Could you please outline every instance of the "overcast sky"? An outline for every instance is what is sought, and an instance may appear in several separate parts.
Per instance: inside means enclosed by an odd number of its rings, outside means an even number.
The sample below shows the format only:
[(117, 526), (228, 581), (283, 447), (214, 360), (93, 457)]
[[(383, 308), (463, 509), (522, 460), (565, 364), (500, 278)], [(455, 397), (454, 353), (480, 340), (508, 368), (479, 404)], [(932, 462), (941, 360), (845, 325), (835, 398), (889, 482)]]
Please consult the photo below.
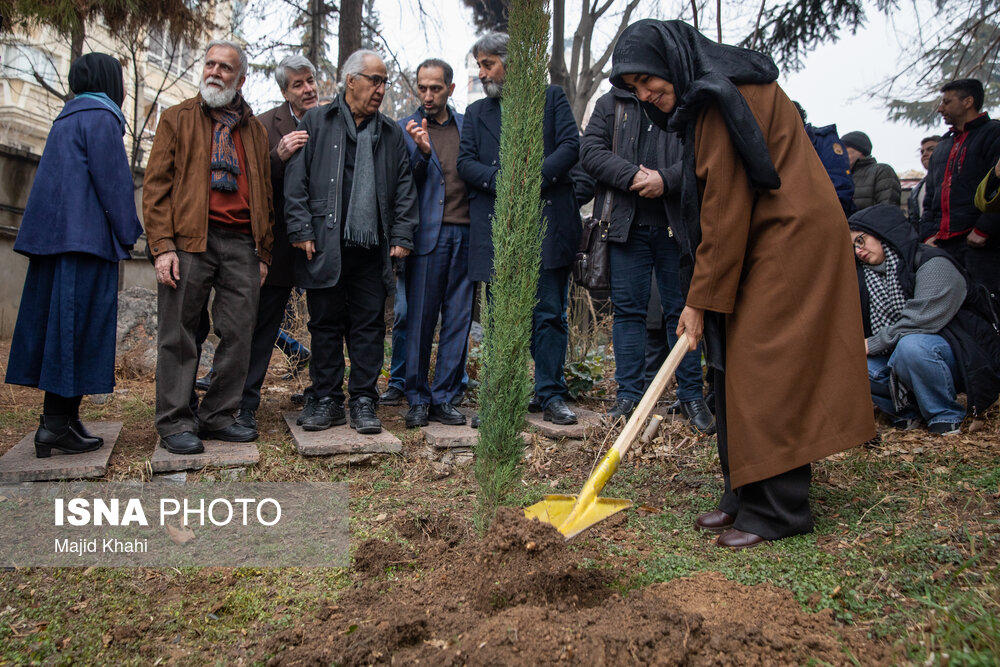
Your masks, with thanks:
[[(909, 15), (897, 13), (892, 27), (883, 15), (873, 10), (869, 12), (869, 25), (858, 34), (821, 47), (808, 56), (801, 72), (782, 72), (779, 82), (792, 99), (798, 100), (809, 113), (809, 121), (818, 126), (836, 123), (841, 135), (854, 130), (866, 131), (873, 143), (873, 154), (879, 161), (889, 163), (899, 172), (913, 169), (922, 171), (918, 156), (919, 140), (929, 134), (943, 134), (947, 128), (942, 124), (932, 129), (887, 121), (884, 107), (876, 100), (869, 99), (865, 93), (899, 68), (900, 53), (908, 47), (898, 42), (897, 34), (909, 35)], [(464, 64), (469, 48), (476, 38), (470, 11), (458, 0), (423, 1), (423, 5), (430, 15), (425, 21), (426, 31), (414, 14), (415, 0), (380, 0), (376, 3), (386, 37), (405, 68), (413, 68), (426, 57), (442, 57), (455, 67), (457, 85), (454, 103), (462, 111), (466, 105), (465, 84), (467, 74)], [(273, 99), (274, 93), (262, 93), (256, 84), (249, 96), (253, 102)], [(567, 26), (567, 40), (571, 39), (574, 24), (571, 16)]]

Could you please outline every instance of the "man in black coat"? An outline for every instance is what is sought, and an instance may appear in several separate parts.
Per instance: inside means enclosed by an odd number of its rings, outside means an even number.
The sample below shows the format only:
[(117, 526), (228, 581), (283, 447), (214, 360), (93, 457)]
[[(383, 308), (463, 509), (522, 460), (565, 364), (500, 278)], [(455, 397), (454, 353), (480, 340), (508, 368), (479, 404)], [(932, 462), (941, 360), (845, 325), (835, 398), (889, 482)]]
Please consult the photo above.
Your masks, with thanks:
[(270, 168), (275, 217), (273, 232), (272, 263), (259, 297), (257, 317), (251, 344), (248, 372), (236, 418), (236, 423), (257, 431), (256, 413), (261, 399), (260, 393), (294, 282), (292, 272), (292, 248), (288, 241), (285, 225), (284, 206), (284, 178), (286, 162), (307, 142), (308, 132), (296, 130), (297, 124), (308, 110), (318, 105), (314, 66), (302, 55), (293, 55), (281, 60), (275, 71), (275, 78), (286, 101), (258, 117), (267, 131), (270, 154)]
[(984, 176), (1000, 158), (1000, 121), (991, 119), (982, 109), (985, 91), (981, 82), (974, 79), (961, 79), (942, 86), (942, 98), (938, 111), (951, 128), (935, 149), (930, 159), (920, 236), (926, 243), (944, 249), (961, 263), (972, 277), (996, 292), (1000, 289), (1000, 214), (979, 212), (974, 203), (976, 189)]
[[(645, 362), (646, 324), (652, 274), (656, 280), (669, 343), (676, 342), (675, 328), (685, 301), (679, 278), (680, 249), (668, 225), (679, 221), (681, 160), (680, 138), (662, 130), (648, 120), (634, 95), (616, 87), (597, 101), (581, 142), (580, 158), (583, 168), (598, 181), (599, 189), (593, 213), (610, 223), (608, 231), (611, 295), (614, 311), (613, 337), (616, 369), (617, 401), (607, 417), (614, 419), (630, 416), (645, 391)], [(698, 431), (714, 433), (714, 419), (704, 400), (700, 350), (686, 355), (677, 371), (679, 407)]]
[[(580, 239), (581, 223), (570, 173), (578, 158), (579, 134), (568, 99), (560, 87), (548, 86), (544, 116), (544, 158), (542, 166), (542, 196), (546, 231), (542, 246), (542, 262), (537, 293), (538, 303), (534, 310), (531, 349), (535, 365), (535, 406), (543, 409), (545, 419), (556, 424), (575, 424), (578, 418), (566, 404), (567, 390), (563, 369), (568, 341), (567, 306), (570, 269)], [(478, 40), (471, 50), (480, 68), (480, 75), (487, 97), (472, 104), (466, 109), (457, 166), (469, 189), (470, 224), (469, 280), (489, 282), (492, 277), (493, 254), (491, 222), (496, 194), (496, 182), (500, 166), (501, 99), (506, 70), (508, 34), (491, 33)]]
[(317, 431), (346, 422), (343, 406), (344, 342), (348, 339), (351, 370), (348, 385), (350, 396), (350, 426), (362, 434), (376, 434), (382, 430), (375, 409), (377, 398), (376, 382), (383, 363), (384, 305), (388, 291), (395, 285), (390, 259), (408, 256), (419, 219), (417, 194), (401, 127), (379, 112), (388, 78), (384, 61), (373, 51), (360, 50), (350, 55), (341, 69), (342, 93), (330, 104), (309, 110), (298, 127), (309, 134), (306, 143), (288, 162), (285, 174), (285, 216), (289, 240), (295, 248), (294, 281), (307, 290), (313, 356), (310, 365), (311, 387), (301, 416), (303, 429)]

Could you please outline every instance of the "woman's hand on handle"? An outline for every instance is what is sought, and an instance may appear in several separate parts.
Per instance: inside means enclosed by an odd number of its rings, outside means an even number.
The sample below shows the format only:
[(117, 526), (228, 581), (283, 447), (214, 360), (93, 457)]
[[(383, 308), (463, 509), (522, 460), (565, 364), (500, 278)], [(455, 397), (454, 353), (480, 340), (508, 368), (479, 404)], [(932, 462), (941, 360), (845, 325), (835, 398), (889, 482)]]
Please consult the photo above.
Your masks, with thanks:
[(676, 333), (678, 336), (687, 333), (691, 352), (695, 350), (702, 337), (704, 328), (704, 310), (690, 306), (685, 306), (679, 317)]

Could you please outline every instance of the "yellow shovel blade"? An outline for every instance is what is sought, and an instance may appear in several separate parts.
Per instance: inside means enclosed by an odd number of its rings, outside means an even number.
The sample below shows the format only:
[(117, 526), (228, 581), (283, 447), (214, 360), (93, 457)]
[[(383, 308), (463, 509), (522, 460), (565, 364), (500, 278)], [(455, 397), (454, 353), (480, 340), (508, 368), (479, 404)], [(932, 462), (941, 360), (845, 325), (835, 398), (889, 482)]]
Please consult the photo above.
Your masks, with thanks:
[(526, 518), (536, 518), (540, 521), (553, 525), (568, 539), (620, 511), (632, 507), (632, 502), (626, 499), (596, 498), (586, 507), (582, 507), (572, 519), (570, 516), (579, 497), (574, 495), (549, 495), (543, 500), (525, 509)]

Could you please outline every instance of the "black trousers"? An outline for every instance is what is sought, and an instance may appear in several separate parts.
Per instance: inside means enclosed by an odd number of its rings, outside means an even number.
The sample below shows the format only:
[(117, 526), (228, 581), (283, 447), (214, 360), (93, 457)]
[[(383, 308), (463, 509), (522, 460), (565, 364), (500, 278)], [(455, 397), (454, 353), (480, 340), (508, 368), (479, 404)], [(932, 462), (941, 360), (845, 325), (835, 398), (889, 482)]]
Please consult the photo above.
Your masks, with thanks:
[(257, 410), (260, 403), (262, 387), (277, 338), (291, 291), (292, 287), (264, 285), (260, 290), (256, 321), (251, 342), (248, 371), (241, 398), (240, 409)]
[(715, 397), (718, 450), (724, 478), (724, 492), (717, 508), (735, 518), (734, 528), (772, 540), (813, 531), (813, 522), (809, 505), (809, 492), (811, 481), (811, 466), (807, 464), (770, 478), (749, 484), (734, 490), (730, 483), (726, 413), (725, 372), (715, 369)]
[(332, 397), (336, 403), (344, 403), (343, 381), (345, 373), (344, 346), (347, 342), (351, 366), (348, 384), (351, 406), (364, 396), (376, 401), (378, 397), (376, 385), (383, 363), (385, 330), (384, 308), (387, 294), (382, 275), (383, 264), (381, 248), (367, 250), (341, 246), (341, 274), (337, 285), (327, 288), (307, 289), (307, 304), (310, 318), (308, 326), (311, 336), (312, 357), (310, 362), (311, 394), (317, 398)]

